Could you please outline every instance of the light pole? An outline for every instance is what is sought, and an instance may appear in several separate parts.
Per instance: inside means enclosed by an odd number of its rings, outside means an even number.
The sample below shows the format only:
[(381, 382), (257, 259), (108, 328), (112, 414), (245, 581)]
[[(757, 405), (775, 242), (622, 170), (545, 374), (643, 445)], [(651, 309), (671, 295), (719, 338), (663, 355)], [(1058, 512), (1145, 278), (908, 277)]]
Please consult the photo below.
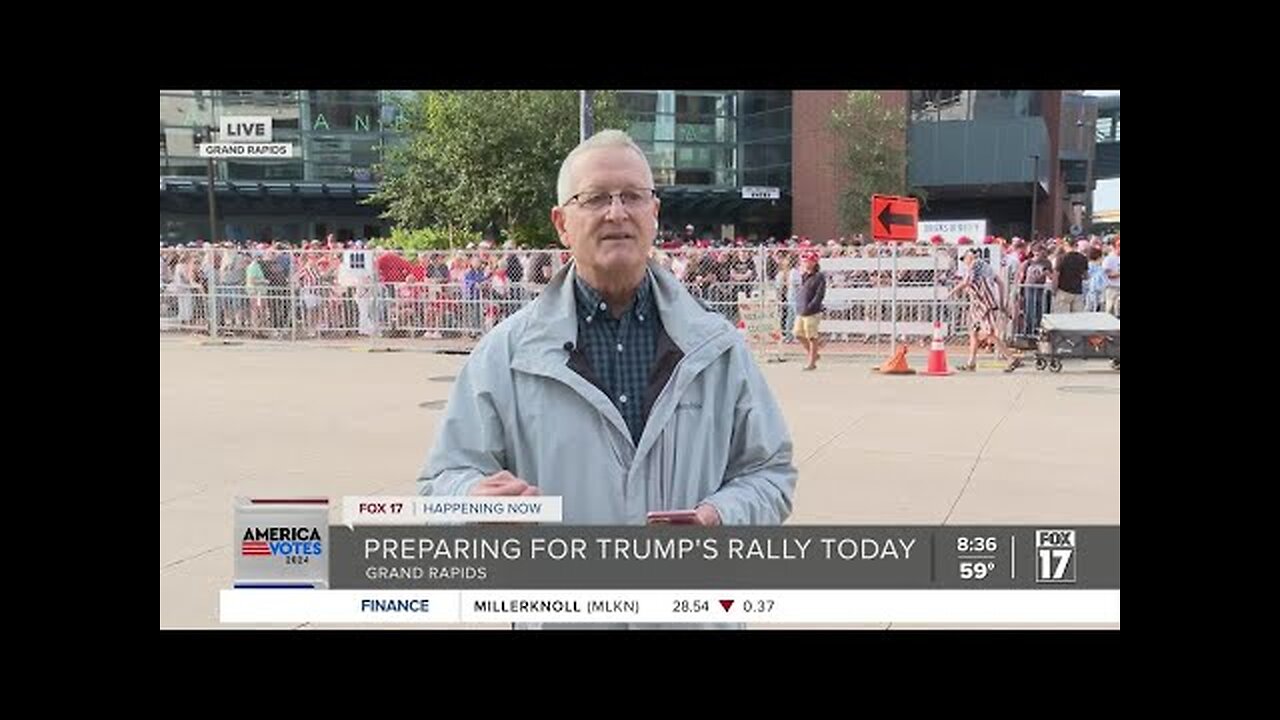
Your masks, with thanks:
[[(217, 242), (216, 223), (216, 204), (214, 188), (215, 172), (214, 160), (211, 154), (207, 159), (207, 176), (208, 184), (207, 191), (209, 218), (209, 235), (211, 244)], [(217, 131), (212, 126), (206, 126), (195, 131), (195, 141), (198, 146), (206, 140), (213, 143), (213, 134)]]
[(1092, 232), (1092, 194), (1090, 189), (1093, 185), (1092, 180), (1094, 172), (1096, 134), (1096, 112), (1091, 119), (1086, 114), (1086, 119), (1078, 119), (1076, 124), (1079, 129), (1079, 144), (1085, 159), (1085, 175), (1084, 210), (1080, 225), (1082, 230), (1087, 229)]
[[(213, 269), (212, 248), (217, 244), (216, 221), (216, 211), (214, 187), (215, 173), (214, 160), (211, 153), (207, 159), (207, 174), (208, 186), (207, 190), (209, 217), (209, 237), (210, 249), (204, 250), (205, 270), (209, 288), (206, 297), (208, 307), (207, 314), (209, 326), (208, 332), (211, 338), (217, 338), (219, 324), (217, 316), (217, 289)], [(215, 128), (206, 125), (203, 129), (196, 129), (195, 136), (197, 146), (207, 138), (211, 143)]]
[(1038, 164), (1040, 156), (1036, 154), (1029, 155), (1033, 160), (1033, 174), (1031, 186), (1031, 191), (1032, 195), (1031, 200), (1032, 210), (1031, 214), (1030, 241), (1033, 242), (1036, 240), (1036, 219), (1038, 188)]
[(583, 89), (580, 93), (580, 141), (584, 141), (594, 134), (593, 112), (593, 91)]

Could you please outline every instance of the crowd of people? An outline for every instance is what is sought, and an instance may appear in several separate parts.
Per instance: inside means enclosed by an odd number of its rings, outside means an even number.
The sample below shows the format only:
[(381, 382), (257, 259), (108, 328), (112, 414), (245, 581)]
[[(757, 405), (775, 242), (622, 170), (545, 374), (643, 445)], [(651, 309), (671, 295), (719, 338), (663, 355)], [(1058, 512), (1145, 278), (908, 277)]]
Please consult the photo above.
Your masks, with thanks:
[[(305, 337), (384, 334), (435, 337), (477, 337), (533, 299), (570, 257), (565, 249), (539, 250), (487, 241), (454, 250), (413, 252), (376, 248), (377, 242), (338, 241), (332, 236), (295, 245), (283, 243), (198, 243), (161, 249), (161, 320), (181, 329), (207, 329), (213, 311), (220, 330), (270, 337)], [(801, 235), (753, 244), (744, 238), (714, 240), (674, 236), (658, 238), (651, 255), (708, 307), (737, 322), (738, 297), (763, 292), (779, 303), (779, 324), (787, 342), (793, 342), (803, 256), (812, 253), (824, 261), (839, 258), (875, 258), (876, 264), (824, 272), (832, 288), (890, 287), (895, 279), (889, 257), (941, 257), (934, 270), (899, 269), (895, 281), (901, 286), (939, 286), (942, 297), (963, 282), (967, 267), (961, 258), (969, 250), (992, 267), (1005, 323), (1002, 333), (1014, 345), (1033, 343), (1044, 312), (1103, 311), (1119, 316), (1119, 235), (1109, 237), (1024, 239), (992, 237), (948, 243), (937, 237), (891, 247), (856, 236), (817, 242)], [(876, 305), (827, 303), (826, 317), (838, 319), (884, 318), (886, 310)], [(913, 310), (905, 304), (898, 309), (900, 319)]]

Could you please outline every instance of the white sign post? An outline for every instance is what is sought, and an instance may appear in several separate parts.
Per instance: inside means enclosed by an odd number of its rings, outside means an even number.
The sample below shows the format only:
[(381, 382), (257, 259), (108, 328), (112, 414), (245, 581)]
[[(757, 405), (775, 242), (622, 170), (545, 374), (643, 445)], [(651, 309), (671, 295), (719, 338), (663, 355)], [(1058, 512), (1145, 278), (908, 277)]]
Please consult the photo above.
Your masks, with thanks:
[(899, 280), (898, 273), (898, 243), (893, 241), (893, 263), (892, 286), (891, 309), (891, 332), (890, 353), (896, 352), (896, 345), (898, 341), (897, 328), (897, 305)]

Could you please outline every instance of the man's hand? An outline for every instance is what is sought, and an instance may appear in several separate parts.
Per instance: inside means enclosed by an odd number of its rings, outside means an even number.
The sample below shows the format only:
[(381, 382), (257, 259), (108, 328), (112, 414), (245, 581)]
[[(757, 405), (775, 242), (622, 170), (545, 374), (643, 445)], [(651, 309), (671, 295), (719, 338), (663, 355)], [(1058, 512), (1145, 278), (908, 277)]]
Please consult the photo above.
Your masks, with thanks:
[(695, 509), (699, 524), (705, 526), (717, 526), (722, 524), (720, 516), (715, 507), (709, 504), (700, 504)]
[(540, 494), (539, 488), (531, 485), (504, 470), (483, 479), (472, 488), (469, 495), (476, 496), (534, 496)]

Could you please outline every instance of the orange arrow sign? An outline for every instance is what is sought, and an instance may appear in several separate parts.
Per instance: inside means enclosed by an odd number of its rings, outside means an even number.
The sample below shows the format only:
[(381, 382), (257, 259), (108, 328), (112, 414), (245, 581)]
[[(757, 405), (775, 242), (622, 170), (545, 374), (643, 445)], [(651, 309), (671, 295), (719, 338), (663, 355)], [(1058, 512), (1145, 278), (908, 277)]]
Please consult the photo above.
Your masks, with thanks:
[(918, 202), (915, 198), (883, 195), (872, 195), (871, 222), (873, 239), (911, 242), (917, 240), (918, 210)]

